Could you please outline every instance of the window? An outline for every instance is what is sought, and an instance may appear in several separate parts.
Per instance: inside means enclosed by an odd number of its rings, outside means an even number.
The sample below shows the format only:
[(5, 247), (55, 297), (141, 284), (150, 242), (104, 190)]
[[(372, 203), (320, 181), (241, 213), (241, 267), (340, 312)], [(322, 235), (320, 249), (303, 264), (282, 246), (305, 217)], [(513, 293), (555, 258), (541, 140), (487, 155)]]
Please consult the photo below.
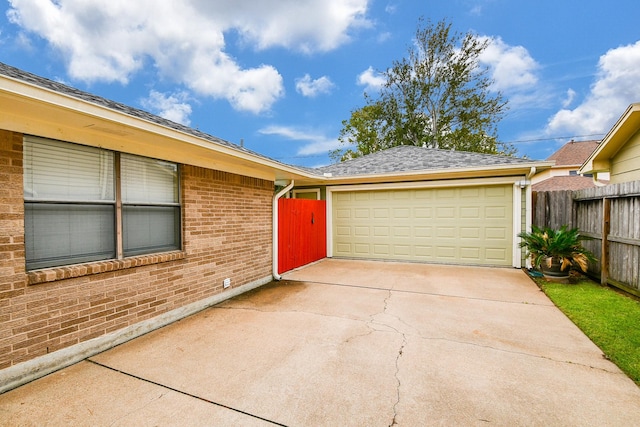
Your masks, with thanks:
[(63, 142), (27, 136), (24, 142), (24, 181), (26, 266), (29, 270), (174, 250), (180, 249), (181, 226), (179, 196), (178, 166), (173, 163)]

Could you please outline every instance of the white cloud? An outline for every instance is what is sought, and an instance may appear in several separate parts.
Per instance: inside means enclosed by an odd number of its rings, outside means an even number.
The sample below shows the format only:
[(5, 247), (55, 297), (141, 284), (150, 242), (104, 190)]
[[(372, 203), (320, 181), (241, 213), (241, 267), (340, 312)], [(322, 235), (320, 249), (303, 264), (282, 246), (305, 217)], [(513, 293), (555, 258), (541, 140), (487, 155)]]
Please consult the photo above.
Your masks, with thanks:
[(297, 1), (265, 0), (258, 2), (251, 0), (186, 0), (179, 2), (148, 0), (10, 0), (9, 19), (23, 29), (43, 38), (66, 58), (71, 78), (87, 81), (119, 82), (125, 84), (148, 63), (153, 63), (162, 78), (168, 77), (201, 95), (228, 100), (234, 108), (255, 113), (267, 111), (284, 93), (281, 74), (271, 65), (265, 64), (254, 67), (244, 67), (225, 51), (225, 32), (236, 31), (244, 43), (256, 49), (265, 49), (277, 46), (307, 53), (332, 50), (349, 41), (353, 29), (372, 25), (365, 16), (369, 0), (301, 0)]
[(153, 112), (166, 119), (185, 125), (190, 125), (189, 116), (193, 110), (188, 102), (188, 94), (185, 92), (181, 92), (167, 95), (154, 90), (151, 90), (149, 94), (148, 98), (142, 99), (141, 103), (143, 107), (149, 109)]
[(296, 154), (301, 155), (326, 154), (328, 151), (336, 149), (340, 146), (340, 142), (336, 139), (329, 138), (324, 135), (317, 133), (313, 131), (305, 130), (293, 127), (281, 126), (277, 126), (273, 125), (259, 130), (259, 133), (266, 135), (275, 135), (291, 141), (305, 142), (306, 144), (299, 149)]
[(550, 119), (546, 130), (548, 134), (568, 133), (577, 134), (605, 134), (609, 129), (631, 103), (638, 101), (638, 94), (640, 94), (640, 41), (633, 44), (612, 49), (600, 57), (596, 79), (592, 86), (589, 94), (580, 105), (571, 110), (566, 108), (559, 111)]
[(528, 89), (538, 83), (537, 71), (540, 65), (532, 58), (527, 49), (522, 46), (512, 46), (507, 44), (499, 37), (480, 37), (480, 39), (489, 41), (487, 48), (483, 51), (479, 59), (481, 63), (487, 65), (490, 69), (491, 75), (494, 81), (493, 89), (503, 91), (516, 91), (522, 89)]
[(566, 108), (570, 106), (573, 102), (574, 101), (577, 94), (574, 90), (570, 88), (570, 89), (567, 90), (567, 95), (565, 99), (562, 104), (563, 108)]
[(365, 87), (365, 91), (379, 90), (386, 82), (386, 78), (381, 74), (374, 71), (374, 69), (370, 66), (369, 68), (360, 74), (357, 78), (357, 84)]
[(321, 94), (329, 94), (335, 85), (327, 76), (323, 76), (317, 79), (313, 80), (309, 74), (305, 74), (304, 77), (296, 79), (296, 91), (306, 97), (315, 97)]
[(392, 3), (385, 5), (385, 12), (389, 14), (394, 14), (397, 12), (397, 8), (398, 8), (397, 4), (390, 4)]
[(383, 43), (392, 38), (392, 33), (390, 32), (382, 32), (376, 37), (376, 41), (379, 43)]

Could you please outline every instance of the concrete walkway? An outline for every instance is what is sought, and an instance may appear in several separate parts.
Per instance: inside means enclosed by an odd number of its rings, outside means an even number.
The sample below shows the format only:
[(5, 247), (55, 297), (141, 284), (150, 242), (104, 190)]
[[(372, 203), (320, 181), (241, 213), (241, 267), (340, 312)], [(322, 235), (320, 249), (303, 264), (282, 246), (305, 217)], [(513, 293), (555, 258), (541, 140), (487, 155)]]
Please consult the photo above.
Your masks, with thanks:
[(283, 282), (272, 283), (0, 396), (0, 425), (183, 426), (272, 426), (383, 426), (468, 425), (613, 426), (640, 425), (640, 389), (614, 365), (519, 270), (358, 261), (326, 260), (285, 275)]

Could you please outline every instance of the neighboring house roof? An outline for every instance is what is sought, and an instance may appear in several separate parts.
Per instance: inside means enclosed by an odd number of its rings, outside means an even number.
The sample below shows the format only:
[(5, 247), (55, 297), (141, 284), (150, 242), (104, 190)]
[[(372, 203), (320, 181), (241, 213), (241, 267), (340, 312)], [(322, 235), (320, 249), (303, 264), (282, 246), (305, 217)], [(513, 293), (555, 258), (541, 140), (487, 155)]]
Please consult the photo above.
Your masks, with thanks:
[(334, 176), (350, 176), (384, 174), (417, 171), (476, 168), (483, 168), (496, 166), (525, 165), (531, 164), (532, 160), (506, 156), (418, 147), (419, 146), (399, 146), (317, 169), (322, 173), (330, 173)]
[(532, 191), (547, 191), (576, 190), (595, 187), (596, 185), (591, 177), (586, 177), (578, 175), (569, 175), (573, 172), (576, 173), (579, 168), (588, 157), (599, 145), (599, 141), (570, 141), (562, 146), (555, 152), (546, 159), (549, 161), (554, 161), (555, 165), (550, 169), (536, 176), (533, 180)]
[(586, 159), (590, 156), (599, 145), (599, 141), (570, 141), (564, 145), (550, 156), (546, 159), (555, 161), (555, 167), (570, 166), (581, 166)]
[(611, 165), (610, 161), (631, 138), (635, 134), (640, 130), (640, 103), (635, 103), (630, 105), (616, 123), (609, 131), (595, 151), (588, 157), (580, 169), (578, 173), (586, 173), (609, 172)]
[(595, 185), (592, 178), (576, 175), (571, 176), (567, 175), (565, 176), (555, 176), (534, 184), (532, 186), (532, 191), (551, 191), (574, 190), (578, 190), (595, 187)]

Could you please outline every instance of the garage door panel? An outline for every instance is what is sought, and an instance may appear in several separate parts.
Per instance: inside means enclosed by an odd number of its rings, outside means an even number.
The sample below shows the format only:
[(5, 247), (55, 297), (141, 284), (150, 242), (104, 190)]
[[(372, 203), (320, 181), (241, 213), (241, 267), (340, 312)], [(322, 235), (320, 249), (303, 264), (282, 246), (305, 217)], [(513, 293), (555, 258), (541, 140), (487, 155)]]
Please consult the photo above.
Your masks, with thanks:
[(406, 257), (411, 255), (411, 246), (409, 245), (394, 245), (393, 248), (394, 255), (399, 256)]
[(473, 262), (480, 260), (481, 256), (480, 255), (481, 251), (480, 248), (476, 247), (462, 247), (460, 250), (460, 255), (463, 260), (470, 261), (475, 261)]
[(333, 216), (334, 252), (335, 256), (456, 263), (496, 265), (512, 265), (513, 191), (511, 185), (453, 188), (337, 192), (333, 194)]
[(456, 248), (451, 246), (447, 247), (448, 246), (438, 246), (436, 249), (437, 258), (440, 260), (444, 260), (451, 261), (455, 260), (459, 257), (457, 257)]
[(479, 227), (462, 227), (464, 228), (460, 228), (460, 237), (464, 239), (479, 239), (480, 237), (481, 231)]
[(487, 248), (486, 251), (486, 256), (485, 256), (487, 260), (493, 260), (498, 261), (502, 260), (507, 256), (506, 249), (502, 248)]
[(346, 208), (342, 208), (344, 209), (338, 209), (336, 212), (336, 214), (337, 218), (342, 219), (347, 219), (351, 217), (351, 210)]
[(485, 229), (485, 233), (486, 239), (493, 240), (502, 240), (506, 241), (508, 239), (507, 230), (503, 227), (490, 227)]
[(415, 219), (431, 219), (433, 215), (431, 207), (418, 207), (413, 210)]
[(427, 227), (415, 226), (414, 229), (414, 236), (417, 238), (431, 238), (433, 234), (432, 227)]
[(398, 237), (410, 237), (411, 235), (411, 228), (407, 226), (403, 226), (401, 227), (394, 227), (393, 230), (393, 236)]
[(506, 209), (504, 206), (489, 206), (485, 208), (485, 216), (487, 219), (496, 218), (502, 219), (506, 217), (507, 214)]

